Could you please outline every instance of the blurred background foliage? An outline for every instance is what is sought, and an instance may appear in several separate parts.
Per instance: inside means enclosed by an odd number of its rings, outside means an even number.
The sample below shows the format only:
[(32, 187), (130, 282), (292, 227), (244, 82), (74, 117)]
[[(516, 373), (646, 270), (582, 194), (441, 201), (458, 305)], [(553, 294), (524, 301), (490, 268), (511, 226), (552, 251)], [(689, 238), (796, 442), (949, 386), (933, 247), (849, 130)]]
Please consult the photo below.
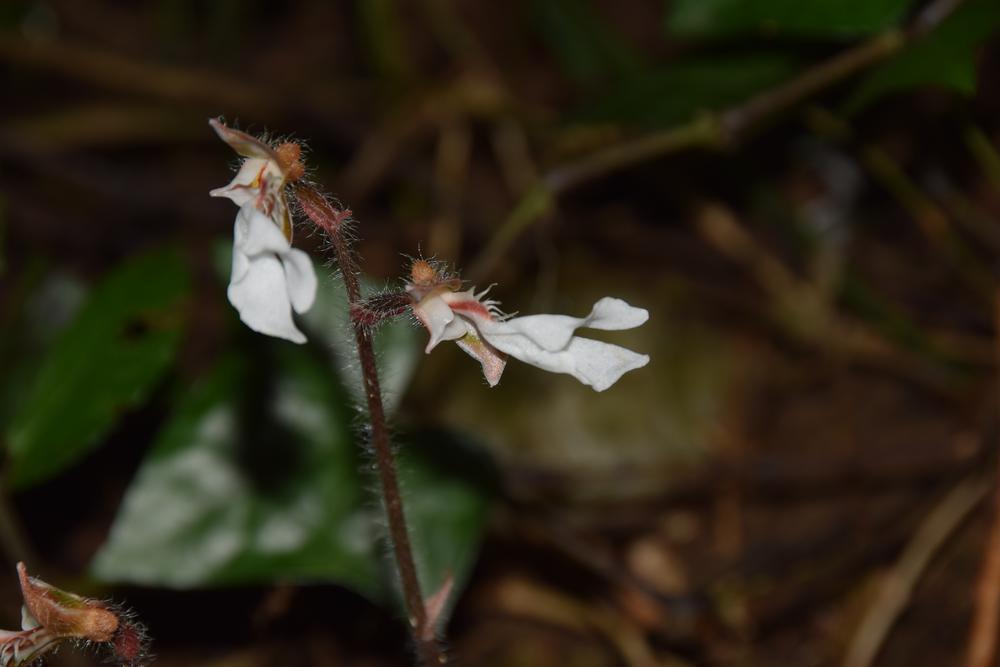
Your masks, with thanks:
[[(401, 665), (409, 662), (357, 396), (357, 375), (336, 268), (322, 263), (319, 302), (303, 320), (311, 342), (302, 348), (245, 331), (225, 299), (233, 209), (206, 193), (229, 180), (233, 157), (206, 127), (209, 116), (306, 142), (312, 177), (354, 209), (369, 291), (399, 286), (407, 256), (437, 256), (501, 299), (506, 311), (585, 313), (599, 296), (614, 295), (651, 310), (651, 322), (613, 340), (651, 355), (652, 363), (603, 394), (512, 361), (499, 387), (488, 390), (475, 363), (453, 348), (422, 355), (426, 335), (405, 319), (381, 327), (378, 342), (421, 579), (428, 592), (452, 582), (447, 628), (455, 654), (467, 665), (953, 665), (965, 649), (992, 512), (983, 501), (996, 457), (996, 321), (1000, 227), (1000, 70), (1000, 4), (993, 0), (731, 0), (458, 2), (454, 0), (344, 0), (339, 2), (5, 0), (0, 12), (0, 443), (4, 447), (0, 539), (11, 576), (0, 580), (4, 628), (18, 623), (15, 559), (66, 588), (127, 599), (150, 624), (160, 665)], [(295, 242), (325, 260), (320, 238), (302, 225)], [(903, 605), (886, 602), (886, 581), (909, 585)], [(64, 653), (53, 664), (91, 664)]]

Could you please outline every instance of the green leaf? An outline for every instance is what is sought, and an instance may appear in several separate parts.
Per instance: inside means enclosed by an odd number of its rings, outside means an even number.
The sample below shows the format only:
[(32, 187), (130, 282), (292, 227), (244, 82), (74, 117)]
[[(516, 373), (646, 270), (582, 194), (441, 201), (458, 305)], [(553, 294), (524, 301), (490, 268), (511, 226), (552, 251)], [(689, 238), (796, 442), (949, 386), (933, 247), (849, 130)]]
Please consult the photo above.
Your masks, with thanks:
[(788, 35), (798, 37), (844, 38), (875, 33), (898, 24), (913, 4), (913, 0), (809, 0), (805, 3), (800, 0), (671, 0), (666, 20), (668, 32), (680, 35), (713, 37), (749, 34)]
[(9, 452), (8, 482), (22, 488), (49, 478), (80, 459), (97, 444), (123, 411), (141, 404), (172, 363), (182, 329), (181, 301), (188, 289), (188, 272), (179, 255), (172, 251), (159, 251), (131, 260), (116, 269), (99, 284), (66, 330), (59, 336), (6, 434)]
[(974, 95), (977, 81), (976, 52), (984, 42), (1000, 28), (1000, 4), (995, 0), (972, 0), (963, 5), (931, 34), (906, 49), (871, 72), (861, 83), (846, 105), (847, 113), (856, 112), (882, 96), (895, 92), (926, 85), (940, 86), (965, 95)]
[(680, 62), (633, 77), (622, 82), (600, 101), (582, 110), (574, 119), (589, 122), (620, 122), (652, 128), (668, 126), (688, 119), (700, 112), (720, 109), (787, 78), (796, 70), (796, 62), (787, 56), (769, 52), (737, 55), (717, 56), (711, 59)]
[[(364, 501), (357, 450), (350, 436), (350, 416), (343, 393), (304, 349), (264, 341), (252, 367), (236, 359), (229, 359), (184, 398), (127, 492), (107, 542), (99, 551), (92, 567), (102, 579), (181, 588), (195, 586), (290, 580), (338, 580), (368, 594), (376, 591), (377, 554), (371, 505)], [(267, 354), (275, 351), (284, 373), (269, 378)]]
[[(379, 601), (386, 600), (393, 564), (382, 545), (384, 520), (375, 495), (371, 464), (365, 466), (351, 425), (355, 418), (349, 400), (325, 365), (317, 364), (307, 348), (263, 340), (251, 366), (231, 358), (188, 393), (129, 489), (107, 541), (92, 564), (95, 574), (105, 580), (182, 588), (200, 586), (270, 582), (275, 580), (334, 581)], [(460, 455), (454, 438), (435, 436), (429, 447), (417, 436), (401, 446), (400, 475), (419, 573), (430, 593), (451, 573), (461, 582), (474, 561), (485, 522), (490, 491), (472, 454)]]
[(606, 18), (601, 17), (589, 0), (533, 0), (530, 7), (534, 23), (544, 42), (554, 54), (567, 75), (578, 83), (593, 85), (626, 75), (637, 70), (641, 64), (638, 56), (612, 29)]
[(491, 498), (497, 485), (491, 464), (481, 449), (468, 439), (443, 431), (424, 431), (403, 436), (397, 457), (407, 519), (423, 592), (426, 598), (440, 589), (449, 577), (453, 579), (455, 590), (461, 590), (475, 561), (489, 511)]
[(57, 272), (47, 273), (41, 262), (30, 262), (26, 271), (22, 271), (8, 293), (8, 310), (0, 320), (0, 366), (4, 371), (0, 376), (0, 430), (7, 426), (27, 397), (24, 387), (29, 387), (37, 376), (54, 341), (76, 314), (86, 293), (86, 287), (71, 276)]

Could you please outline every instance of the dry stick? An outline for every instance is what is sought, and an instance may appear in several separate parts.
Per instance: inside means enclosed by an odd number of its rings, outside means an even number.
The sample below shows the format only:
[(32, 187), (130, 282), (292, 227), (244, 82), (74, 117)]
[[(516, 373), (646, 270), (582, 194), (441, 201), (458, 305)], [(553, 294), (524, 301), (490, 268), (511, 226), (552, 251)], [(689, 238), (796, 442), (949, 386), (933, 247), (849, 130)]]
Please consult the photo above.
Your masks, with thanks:
[(946, 542), (948, 538), (970, 514), (986, 494), (987, 486), (979, 476), (962, 481), (932, 510), (921, 524), (895, 565), (887, 574), (876, 599), (864, 616), (848, 647), (841, 667), (869, 667), (874, 661), (899, 617), (908, 605), (915, 587), (933, 558)]
[[(975, 591), (975, 614), (970, 630), (965, 663), (966, 667), (988, 667), (994, 663), (997, 650), (998, 623), (1000, 623), (1000, 476), (998, 476), (994, 493), (995, 500), (993, 521)], [(995, 310), (995, 319), (997, 330), (997, 357), (1000, 361), (1000, 293), (998, 291)]]
[(447, 663), (446, 658), (434, 635), (434, 629), (428, 626), (428, 618), (413, 556), (381, 392), (371, 329), (352, 316), (362, 301), (355, 255), (342, 226), (350, 219), (350, 210), (336, 210), (321, 194), (301, 186), (295, 192), (305, 215), (325, 232), (330, 241), (343, 277), (352, 314), (351, 318), (361, 365), (363, 385), (371, 426), (371, 443), (374, 450), (393, 550), (414, 640), (420, 661), (428, 667)]
[(248, 84), (242, 79), (225, 75), (209, 69), (172, 66), (152, 61), (139, 60), (105, 50), (57, 40), (30, 39), (6, 32), (0, 35), (0, 61), (10, 63), (15, 67), (52, 71), (67, 77), (116, 91), (186, 103), (200, 103), (229, 109), (236, 113), (252, 113), (259, 119), (273, 118), (282, 114), (307, 112), (318, 118), (329, 119), (332, 111), (354, 109), (359, 95), (367, 92), (368, 84), (359, 80), (338, 80), (335, 85), (313, 85), (306, 88), (293, 87), (291, 82), (270, 82), (265, 85)]
[(998, 623), (1000, 619), (1000, 485), (998, 485), (995, 494), (994, 518), (975, 592), (976, 599), (975, 612), (967, 647), (965, 667), (989, 667), (994, 664), (994, 658), (996, 654)]
[(655, 158), (693, 148), (723, 148), (733, 145), (752, 129), (815, 94), (898, 52), (905, 45), (922, 37), (935, 28), (961, 4), (962, 0), (932, 0), (907, 30), (892, 29), (811, 68), (794, 78), (717, 114), (703, 114), (681, 125), (596, 151), (574, 163), (553, 168), (514, 208), (473, 266), (472, 275), (477, 278), (488, 273), (522, 231), (551, 211), (559, 194), (618, 170)]

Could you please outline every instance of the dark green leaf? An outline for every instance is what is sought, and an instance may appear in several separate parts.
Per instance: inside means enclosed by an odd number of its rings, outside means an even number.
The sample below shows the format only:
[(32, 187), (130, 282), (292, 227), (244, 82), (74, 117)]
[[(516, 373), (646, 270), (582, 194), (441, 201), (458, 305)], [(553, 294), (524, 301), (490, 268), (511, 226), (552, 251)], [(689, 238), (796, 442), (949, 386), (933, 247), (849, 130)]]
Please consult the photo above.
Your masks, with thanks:
[(182, 259), (173, 251), (161, 251), (134, 259), (114, 270), (94, 291), (75, 319), (58, 338), (17, 414), (13, 417), (7, 436), (10, 457), (9, 480), (15, 487), (23, 487), (50, 477), (84, 456), (124, 411), (141, 403), (171, 364), (180, 337), (183, 318), (179, 303), (188, 290), (188, 275)]
[[(350, 436), (350, 416), (343, 393), (329, 380), (327, 371), (301, 348), (265, 341), (252, 366), (229, 359), (185, 397), (128, 491), (108, 540), (96, 557), (93, 569), (103, 579), (178, 587), (271, 581), (276, 579), (340, 581), (368, 594), (377, 591), (374, 503), (366, 503), (358, 471), (358, 451)], [(266, 353), (275, 350), (284, 374), (268, 377)]]
[(995, 0), (973, 0), (963, 5), (936, 30), (924, 39), (914, 44), (870, 73), (862, 82), (848, 103), (847, 112), (855, 112), (886, 94), (924, 85), (936, 85), (968, 95), (975, 93), (977, 75), (976, 52), (983, 43), (1000, 28), (1000, 3)]
[(0, 429), (5, 428), (27, 397), (24, 388), (32, 385), (55, 339), (77, 312), (86, 293), (85, 287), (73, 277), (59, 273), (46, 273), (41, 263), (34, 263), (14, 282), (8, 294), (8, 309), (0, 321), (0, 366), (4, 371), (0, 376)]
[[(105, 580), (182, 587), (291, 580), (338, 582), (379, 601), (385, 598), (393, 565), (381, 543), (384, 521), (375, 495), (370, 466), (363, 466), (353, 427), (350, 401), (325, 365), (316, 363), (308, 349), (264, 340), (251, 368), (231, 359), (188, 394), (129, 489), (108, 541), (96, 556), (94, 571)], [(416, 558), (427, 592), (435, 591), (450, 573), (461, 583), (474, 560), (484, 526), (490, 488), (477, 458), (450, 438), (439, 434), (432, 438), (410, 438), (401, 445), (400, 475)], [(268, 375), (269, 354), (273, 354), (277, 375)]]
[(404, 436), (398, 455), (401, 484), (404, 491), (406, 512), (420, 577), (425, 596), (430, 596), (441, 588), (449, 576), (453, 578), (456, 591), (461, 589), (475, 560), (495, 486), (490, 463), (479, 449), (469, 441), (443, 431), (427, 431)]
[(576, 119), (584, 121), (609, 121), (629, 123), (652, 128), (668, 126), (690, 118), (699, 112), (719, 109), (783, 80), (795, 71), (795, 61), (783, 55), (754, 53), (737, 56), (719, 56), (709, 60), (681, 62), (625, 80), (603, 99), (580, 113)]
[(849, 37), (874, 33), (899, 24), (914, 0), (809, 0), (805, 2), (798, 0), (670, 0), (667, 16), (667, 29), (673, 34), (716, 37), (750, 33), (815, 37)]
[(534, 22), (545, 43), (554, 54), (565, 71), (572, 79), (581, 84), (596, 84), (634, 72), (640, 65), (639, 57), (629, 48), (627, 43), (616, 35), (606, 19), (601, 17), (588, 0), (533, 0), (531, 6)]

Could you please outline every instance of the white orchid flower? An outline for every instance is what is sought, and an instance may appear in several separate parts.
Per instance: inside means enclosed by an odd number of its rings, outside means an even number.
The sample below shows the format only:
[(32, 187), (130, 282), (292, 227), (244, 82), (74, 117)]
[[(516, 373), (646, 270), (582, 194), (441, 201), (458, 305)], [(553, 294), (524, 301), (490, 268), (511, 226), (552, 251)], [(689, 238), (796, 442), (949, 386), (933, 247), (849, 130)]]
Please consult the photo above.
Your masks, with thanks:
[(630, 305), (621, 299), (604, 297), (595, 304), (588, 316), (581, 318), (548, 314), (520, 317), (505, 317), (498, 311), (496, 302), (484, 299), (486, 292), (457, 291), (455, 281), (435, 281), (426, 279), (429, 264), (421, 260), (414, 264), (413, 282), (406, 287), (413, 301), (413, 311), (430, 332), (430, 339), (425, 349), (428, 353), (442, 341), (454, 341), (466, 352), (480, 361), (488, 384), (493, 387), (498, 383), (505, 367), (507, 355), (548, 371), (568, 374), (597, 391), (603, 391), (613, 385), (626, 372), (645, 366), (650, 358), (619, 346), (574, 335), (577, 329), (622, 330), (636, 328), (648, 320), (648, 311)]
[(303, 313), (310, 309), (315, 299), (317, 280), (312, 263), (306, 253), (291, 247), (292, 227), (284, 192), (285, 183), (301, 176), (301, 165), (298, 161), (298, 147), (294, 144), (284, 144), (275, 149), (249, 135), (232, 129), (213, 119), (210, 123), (220, 137), (245, 159), (233, 180), (227, 186), (210, 191), (211, 196), (230, 198), (240, 208), (235, 221), (232, 272), (227, 294), (243, 322), (254, 331), (303, 344), (307, 339), (294, 323), (292, 312)]

